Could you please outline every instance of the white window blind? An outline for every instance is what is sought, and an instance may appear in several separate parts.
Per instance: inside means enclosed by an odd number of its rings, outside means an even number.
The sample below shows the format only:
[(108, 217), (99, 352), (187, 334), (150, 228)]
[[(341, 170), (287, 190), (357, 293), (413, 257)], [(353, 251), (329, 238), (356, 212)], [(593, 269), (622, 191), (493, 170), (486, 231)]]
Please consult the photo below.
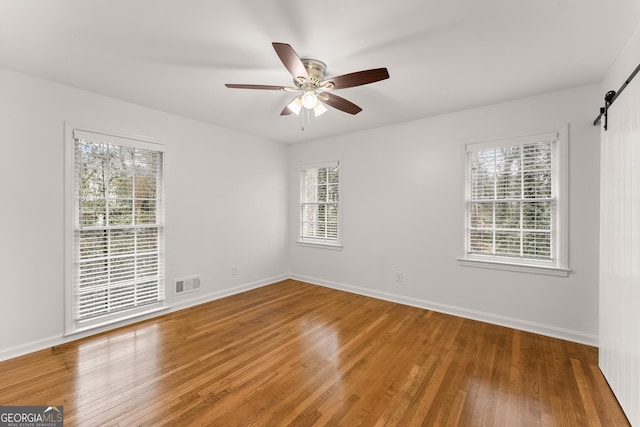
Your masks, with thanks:
[(558, 149), (558, 132), (513, 140), (467, 145), (467, 169), (466, 234), (465, 250), (467, 259), (513, 262), (536, 265), (563, 267), (559, 261), (559, 251), (563, 246), (559, 239), (565, 234), (559, 232), (560, 224), (559, 217), (564, 214), (559, 203), (559, 182), (562, 176), (559, 172)]
[(301, 201), (300, 224), (300, 238), (301, 242), (338, 244), (340, 240), (340, 229), (339, 225), (340, 213), (340, 170), (337, 161), (311, 167), (306, 167), (301, 170)]
[(154, 144), (106, 135), (76, 130), (73, 134), (75, 195), (74, 199), (73, 262), (73, 316), (77, 325), (94, 319), (117, 318), (131, 315), (136, 310), (147, 309), (164, 301), (164, 265), (162, 202), (163, 153)]

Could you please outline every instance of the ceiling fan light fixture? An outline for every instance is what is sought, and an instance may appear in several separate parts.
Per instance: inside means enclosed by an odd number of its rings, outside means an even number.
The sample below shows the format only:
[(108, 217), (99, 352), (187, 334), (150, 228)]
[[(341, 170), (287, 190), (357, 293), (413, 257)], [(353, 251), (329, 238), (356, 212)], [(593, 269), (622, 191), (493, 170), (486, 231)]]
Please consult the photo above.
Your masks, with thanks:
[(312, 91), (306, 91), (302, 96), (301, 100), (302, 104), (302, 106), (308, 109), (314, 109), (318, 103), (318, 98), (316, 94)]
[(299, 96), (292, 101), (287, 105), (287, 107), (293, 114), (298, 115), (299, 115), (302, 105), (301, 97)]
[(328, 111), (327, 107), (321, 102), (319, 100), (314, 108), (315, 117), (317, 117), (323, 114), (327, 111)]

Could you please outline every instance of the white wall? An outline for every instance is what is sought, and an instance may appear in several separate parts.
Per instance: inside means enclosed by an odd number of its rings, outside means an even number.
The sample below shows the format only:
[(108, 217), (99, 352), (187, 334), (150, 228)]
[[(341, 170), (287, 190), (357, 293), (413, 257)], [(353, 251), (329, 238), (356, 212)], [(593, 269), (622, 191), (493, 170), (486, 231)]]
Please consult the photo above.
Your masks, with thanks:
[[(176, 309), (216, 297), (281, 279), (286, 273), (286, 146), (27, 76), (0, 69), (0, 198), (0, 360), (63, 342), (64, 314), (63, 309), (64, 237), (63, 126), (65, 121), (74, 126), (151, 139), (166, 144), (166, 269), (168, 302)], [(202, 274), (202, 291), (175, 297), (171, 287), (173, 278)], [(238, 265), (238, 276), (231, 276), (231, 265)]]
[[(600, 104), (601, 86), (593, 85), (497, 105), (291, 146), (283, 145), (31, 77), (0, 69), (1, 201), (0, 224), (0, 360), (70, 339), (63, 337), (64, 241), (63, 124), (146, 138), (166, 143), (166, 230), (168, 287), (173, 278), (202, 274), (202, 292), (175, 297), (169, 288), (168, 301), (175, 309), (281, 279), (289, 272), (295, 277), (330, 286), (593, 344), (597, 340), (598, 178), (599, 133), (590, 123)], [(569, 278), (563, 278), (462, 267), (455, 260), (461, 249), (463, 144), (468, 141), (496, 135), (508, 136), (531, 130), (553, 130), (570, 123), (570, 264), (573, 271)], [(330, 251), (296, 246), (298, 165), (301, 161), (336, 157), (343, 161), (344, 250)], [(404, 272), (404, 284), (394, 284), (394, 271)], [(238, 276), (231, 276), (231, 265), (238, 265)]]
[(606, 92), (612, 90), (617, 91), (639, 64), (640, 58), (640, 22), (626, 45), (610, 68), (602, 83), (601, 95), (599, 99), (601, 100), (601, 107), (604, 106), (604, 96)]
[[(341, 158), (344, 250), (340, 251), (301, 247), (296, 244), (297, 221), (289, 222), (289, 269), (295, 277), (316, 283), (401, 302), (596, 345), (598, 325), (599, 130), (590, 124), (599, 109), (600, 85), (591, 85), (515, 101), (291, 146), (289, 165), (289, 217), (298, 218), (298, 167), (301, 162), (317, 159)], [(566, 278), (458, 266), (456, 259), (462, 252), (464, 143), (494, 136), (514, 136), (536, 130), (557, 130), (569, 123), (570, 193), (570, 276)], [(402, 271), (404, 278), (402, 285), (394, 282), (394, 271)]]

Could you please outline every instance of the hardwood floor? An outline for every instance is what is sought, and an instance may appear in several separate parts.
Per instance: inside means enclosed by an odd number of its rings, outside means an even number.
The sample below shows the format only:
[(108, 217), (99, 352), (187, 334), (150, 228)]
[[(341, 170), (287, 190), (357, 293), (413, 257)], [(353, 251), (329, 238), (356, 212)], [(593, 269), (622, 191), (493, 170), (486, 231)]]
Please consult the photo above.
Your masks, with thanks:
[(65, 426), (93, 426), (168, 425), (191, 426), (286, 426), (290, 425), (345, 426), (622, 426), (629, 425), (597, 366), (597, 350), (591, 347), (289, 280), (226, 298), (127, 327), (0, 363), (0, 405), (64, 405)]

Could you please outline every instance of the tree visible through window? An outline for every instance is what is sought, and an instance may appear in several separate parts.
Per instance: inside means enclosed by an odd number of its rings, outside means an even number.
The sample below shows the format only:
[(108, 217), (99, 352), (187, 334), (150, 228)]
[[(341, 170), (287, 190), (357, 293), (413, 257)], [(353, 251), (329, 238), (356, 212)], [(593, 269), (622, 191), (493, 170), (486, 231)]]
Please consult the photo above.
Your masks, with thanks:
[(327, 243), (334, 244), (339, 243), (339, 194), (340, 182), (339, 165), (335, 163), (327, 166), (307, 168), (301, 171), (301, 212), (300, 237), (303, 242)]
[(73, 253), (74, 285), (73, 317), (76, 323), (112, 315), (158, 303), (164, 299), (161, 191), (163, 152), (126, 145), (104, 142), (102, 137), (74, 132), (75, 217)]
[(530, 261), (557, 264), (559, 213), (558, 196), (559, 178), (557, 156), (557, 138), (555, 133), (537, 138), (493, 144), (471, 144), (467, 146), (467, 201), (466, 248), (467, 258), (482, 257), (498, 258), (506, 260), (511, 259), (526, 263)]

